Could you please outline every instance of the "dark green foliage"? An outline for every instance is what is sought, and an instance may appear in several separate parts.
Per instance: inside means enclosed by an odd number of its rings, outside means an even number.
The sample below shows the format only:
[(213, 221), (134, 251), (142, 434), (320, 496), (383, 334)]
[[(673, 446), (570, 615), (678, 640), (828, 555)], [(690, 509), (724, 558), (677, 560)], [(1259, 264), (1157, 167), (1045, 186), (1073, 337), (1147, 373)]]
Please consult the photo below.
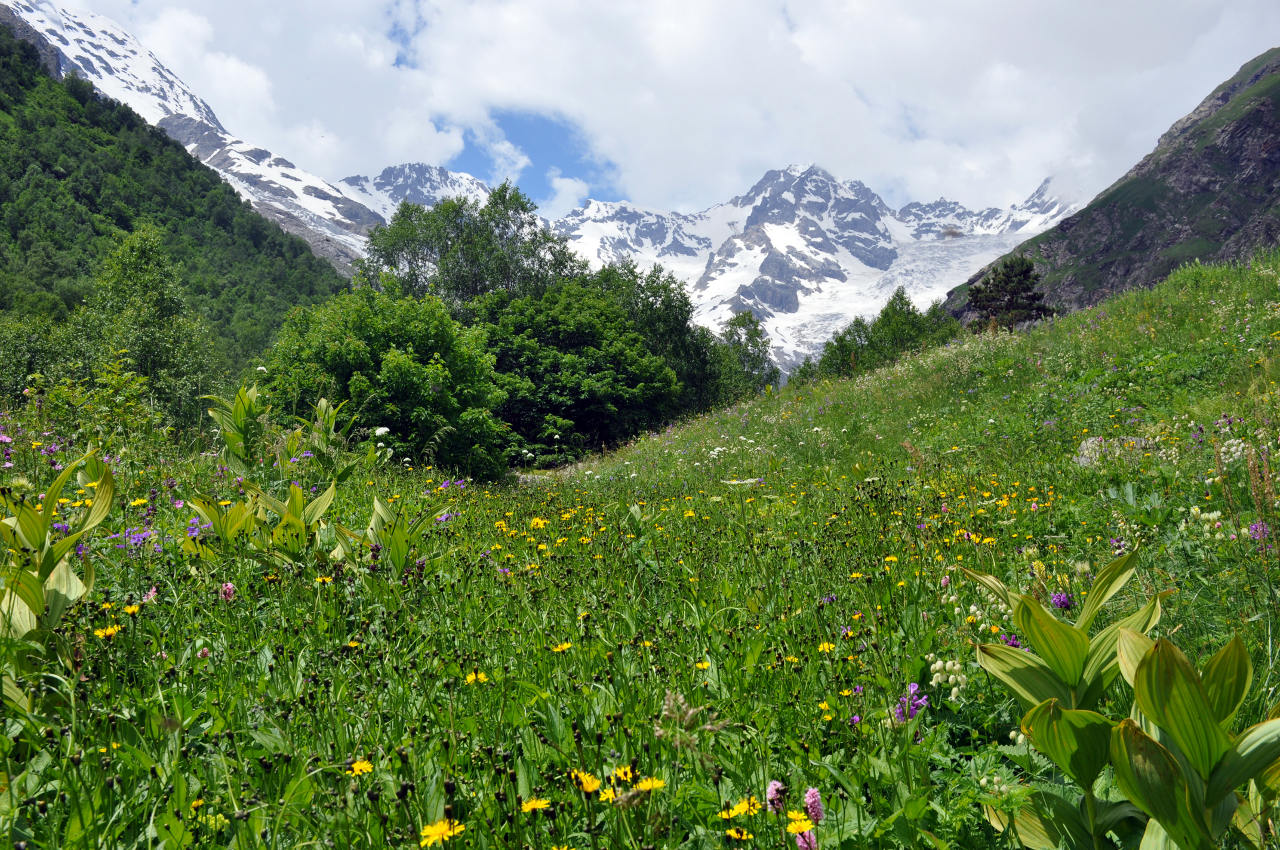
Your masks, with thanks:
[(395, 273), (405, 293), (416, 296), (431, 294), (443, 299), (455, 312), (469, 300), (496, 290), (523, 297), (544, 291), (550, 282), (584, 272), (586, 264), (566, 247), (563, 240), (544, 228), (535, 213), (535, 204), (507, 181), (491, 193), (483, 205), (465, 198), (447, 198), (429, 210), (409, 202), (402, 203), (387, 227), (375, 227), (369, 238), (369, 257), (362, 265), (367, 278), (374, 281), (381, 272)]
[(776, 379), (762, 331), (743, 335), (734, 348), (692, 322), (693, 309), (680, 281), (656, 267), (644, 273), (631, 264), (608, 266), (595, 273), (538, 221), (530, 199), (506, 183), (481, 204), (464, 199), (447, 199), (431, 209), (403, 203), (389, 226), (375, 229), (361, 274), (395, 297), (441, 297), (458, 321), (481, 328), (489, 342), (505, 401), (494, 410), (511, 429), (517, 460), (541, 464), (562, 462), (596, 448), (614, 445), (674, 419), (732, 401)]
[(486, 353), (483, 331), (458, 327), (439, 300), (431, 298), (414, 299), (364, 286), (318, 305), (290, 312), (267, 359), (268, 387), (278, 408), (286, 413), (307, 415), (322, 396), (334, 404), (350, 401), (348, 409), (366, 429), (388, 428), (384, 440), (404, 456), (432, 459), (446, 467), (480, 477), (494, 478), (505, 469), (506, 428), (490, 412), (503, 402), (503, 394), (495, 384), (492, 355)]
[(826, 343), (817, 362), (807, 359), (790, 377), (791, 382), (801, 383), (819, 377), (847, 377), (888, 365), (905, 353), (942, 344), (956, 336), (960, 330), (960, 324), (937, 303), (922, 313), (912, 304), (904, 289), (899, 286), (876, 318), (869, 322), (859, 317)]
[(969, 290), (969, 301), (971, 308), (979, 313), (984, 321), (993, 319), (1000, 325), (1011, 328), (1017, 324), (1042, 318), (1051, 314), (1051, 310), (1043, 304), (1043, 294), (1035, 290), (1040, 278), (1031, 260), (1024, 256), (1010, 256), (991, 270), (981, 283)]
[(242, 364), (262, 350), (290, 307), (319, 300), (343, 287), (342, 278), (302, 242), (256, 214), (215, 172), (196, 161), (180, 146), (124, 106), (97, 96), (84, 80), (53, 81), (40, 68), (34, 50), (0, 26), (0, 312), (61, 320), (90, 295), (95, 268), (115, 248), (117, 235), (148, 222), (156, 226), (163, 249), (183, 270), (179, 282), (185, 299), (211, 322), (217, 346), (232, 364)]
[(729, 393), (732, 398), (738, 399), (764, 391), (766, 387), (777, 385), (781, 377), (780, 369), (770, 360), (768, 338), (758, 319), (749, 310), (735, 314), (725, 325), (721, 337), (728, 350), (730, 368)]

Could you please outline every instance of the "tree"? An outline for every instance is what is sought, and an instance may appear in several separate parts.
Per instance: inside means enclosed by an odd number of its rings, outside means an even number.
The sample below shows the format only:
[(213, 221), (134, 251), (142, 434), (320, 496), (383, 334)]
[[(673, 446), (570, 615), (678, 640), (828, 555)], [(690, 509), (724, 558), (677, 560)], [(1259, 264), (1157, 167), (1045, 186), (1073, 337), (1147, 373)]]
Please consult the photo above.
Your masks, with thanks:
[(733, 381), (736, 391), (732, 394), (738, 398), (761, 392), (768, 386), (774, 386), (779, 382), (781, 375), (779, 368), (771, 361), (768, 337), (756, 316), (748, 310), (736, 313), (726, 324), (721, 335), (737, 368), (737, 374)]
[(585, 262), (572, 253), (563, 240), (546, 228), (536, 214), (536, 205), (507, 181), (491, 192), (484, 204), (465, 198), (447, 198), (430, 209), (404, 201), (385, 227), (375, 227), (369, 237), (369, 253), (361, 268), (370, 281), (387, 271), (397, 278), (404, 293), (416, 297), (429, 294), (441, 298), (455, 315), (472, 299), (493, 292), (505, 292), (519, 297), (542, 293), (553, 281), (585, 272)]
[(271, 396), (284, 411), (296, 414), (308, 410), (322, 397), (335, 404), (349, 400), (359, 425), (369, 429), (388, 428), (387, 440), (399, 454), (433, 460), (440, 465), (482, 478), (498, 478), (505, 470), (508, 433), (492, 412), (505, 398), (495, 383), (492, 355), (486, 352), (486, 339), (481, 328), (460, 328), (437, 298), (414, 299), (362, 286), (314, 307), (297, 309), (288, 316), (266, 364)]
[(969, 304), (985, 320), (993, 319), (1000, 325), (1011, 328), (1021, 322), (1032, 321), (1052, 314), (1052, 310), (1043, 303), (1043, 294), (1034, 289), (1041, 279), (1030, 259), (1023, 256), (1013, 256), (1005, 260), (993, 269), (982, 282), (969, 289)]

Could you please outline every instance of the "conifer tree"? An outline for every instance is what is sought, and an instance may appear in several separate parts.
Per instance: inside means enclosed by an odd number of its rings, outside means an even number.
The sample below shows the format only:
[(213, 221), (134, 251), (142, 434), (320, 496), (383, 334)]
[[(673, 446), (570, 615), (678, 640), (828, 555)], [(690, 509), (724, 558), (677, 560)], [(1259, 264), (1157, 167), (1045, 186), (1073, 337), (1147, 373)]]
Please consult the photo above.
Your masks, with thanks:
[(993, 319), (1002, 326), (1011, 328), (1020, 323), (1035, 320), (1052, 314), (1052, 309), (1043, 303), (1043, 294), (1034, 289), (1041, 279), (1031, 260), (1023, 256), (1015, 256), (1007, 259), (991, 270), (984, 280), (969, 291), (969, 305), (979, 313), (984, 321)]

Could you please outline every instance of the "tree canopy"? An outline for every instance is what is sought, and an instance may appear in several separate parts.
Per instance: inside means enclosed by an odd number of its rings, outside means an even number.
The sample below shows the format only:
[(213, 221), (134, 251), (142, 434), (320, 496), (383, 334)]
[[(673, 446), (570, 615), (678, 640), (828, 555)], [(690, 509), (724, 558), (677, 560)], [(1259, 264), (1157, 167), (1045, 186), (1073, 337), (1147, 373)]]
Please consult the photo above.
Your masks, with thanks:
[(1052, 314), (1052, 310), (1043, 303), (1043, 294), (1034, 289), (1041, 279), (1035, 268), (1033, 262), (1025, 256), (1014, 256), (1008, 258), (992, 269), (980, 283), (972, 287), (969, 292), (969, 305), (985, 320), (993, 320), (1002, 326), (1011, 327), (1023, 322), (1032, 321)]

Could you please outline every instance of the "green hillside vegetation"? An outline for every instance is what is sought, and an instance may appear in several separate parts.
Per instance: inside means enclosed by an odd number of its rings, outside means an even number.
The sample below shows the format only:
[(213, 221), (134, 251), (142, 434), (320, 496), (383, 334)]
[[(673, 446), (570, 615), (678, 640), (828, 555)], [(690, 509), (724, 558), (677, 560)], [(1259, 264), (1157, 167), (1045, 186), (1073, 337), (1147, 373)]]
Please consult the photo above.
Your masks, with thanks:
[(1277, 375), (1280, 371), (1280, 251), (1238, 266), (1185, 265), (1165, 282), (1019, 333), (966, 334), (873, 371), (773, 390), (565, 469), (489, 487), (388, 454), (383, 435), (346, 429), (353, 408), (320, 404), (288, 424), (257, 389), (215, 403), (219, 453), (200, 453), (137, 424), (147, 417), (145, 382), (116, 369), (76, 396), (65, 386), (31, 394), (0, 419), (5, 543), (4, 735), (0, 737), (0, 829), (28, 846), (292, 847), (327, 839), (338, 846), (808, 848), (1138, 847), (1240, 847), (1274, 833), (1280, 732), (1267, 718), (1275, 696)]
[[(29, 333), (34, 322), (48, 335), (48, 322), (61, 322), (91, 295), (97, 268), (123, 235), (147, 224), (156, 228), (167, 256), (179, 267), (182, 299), (212, 327), (214, 348), (235, 368), (264, 350), (290, 307), (323, 299), (345, 285), (330, 265), (313, 255), (307, 245), (256, 214), (220, 177), (127, 107), (98, 96), (90, 84), (75, 78), (54, 82), (40, 66), (34, 49), (0, 26), (0, 324), (11, 324), (0, 340)], [(0, 352), (6, 361), (23, 360), (26, 353), (5, 347)]]

